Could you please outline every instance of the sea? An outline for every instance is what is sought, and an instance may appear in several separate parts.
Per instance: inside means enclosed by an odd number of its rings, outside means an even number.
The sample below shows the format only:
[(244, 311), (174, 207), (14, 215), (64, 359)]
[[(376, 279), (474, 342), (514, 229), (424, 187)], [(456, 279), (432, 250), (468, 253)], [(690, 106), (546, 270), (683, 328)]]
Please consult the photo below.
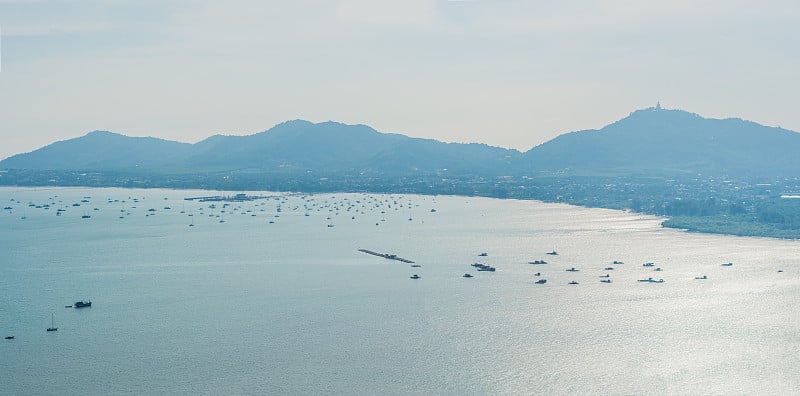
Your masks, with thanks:
[[(0, 309), (0, 337), (15, 336), (0, 340), (0, 395), (547, 395), (574, 394), (629, 395), (800, 394), (800, 241), (709, 235), (661, 228), (662, 217), (541, 202), (473, 197), (363, 194), (296, 194), (256, 191), (234, 192), (183, 190), (98, 188), (0, 188)], [(365, 253), (361, 249), (413, 260), (414, 264)], [(87, 299), (93, 303), (88, 309), (68, 307)], [(494, 267), (496, 271), (477, 271), (474, 262)]]

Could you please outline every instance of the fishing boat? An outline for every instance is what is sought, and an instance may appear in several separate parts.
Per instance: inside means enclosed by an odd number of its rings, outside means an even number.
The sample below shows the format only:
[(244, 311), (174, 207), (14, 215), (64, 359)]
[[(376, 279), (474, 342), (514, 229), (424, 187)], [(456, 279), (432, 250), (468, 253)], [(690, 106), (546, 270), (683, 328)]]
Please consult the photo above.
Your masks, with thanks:
[(73, 305), (74, 308), (81, 308), (90, 307), (92, 306), (92, 302), (90, 301), (77, 301), (79, 302), (75, 302)]
[(58, 329), (54, 324), (54, 313), (51, 313), (51, 326), (46, 329), (47, 332), (53, 332), (58, 330)]
[(664, 279), (659, 279), (657, 280), (652, 278), (649, 278), (645, 279), (639, 279), (638, 282), (657, 283), (663, 283), (665, 282)]

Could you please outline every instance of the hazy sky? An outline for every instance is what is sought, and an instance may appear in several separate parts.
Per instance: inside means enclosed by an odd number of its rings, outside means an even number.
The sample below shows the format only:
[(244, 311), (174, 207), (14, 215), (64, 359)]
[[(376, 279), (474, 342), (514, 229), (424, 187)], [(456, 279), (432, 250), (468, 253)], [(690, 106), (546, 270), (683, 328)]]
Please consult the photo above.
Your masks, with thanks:
[(622, 1), (404, 0), (167, 1), (163, 0), (0, 0), (1, 59), (0, 84), (0, 158), (96, 130), (195, 142), (214, 134), (252, 135), (289, 119), (367, 124), (381, 131), (455, 142), (477, 142), (525, 150), (568, 131), (599, 128), (659, 100), (664, 107), (683, 109), (716, 118), (738, 117), (800, 131), (800, 113), (796, 99), (800, 90), (800, 2), (721, 0)]

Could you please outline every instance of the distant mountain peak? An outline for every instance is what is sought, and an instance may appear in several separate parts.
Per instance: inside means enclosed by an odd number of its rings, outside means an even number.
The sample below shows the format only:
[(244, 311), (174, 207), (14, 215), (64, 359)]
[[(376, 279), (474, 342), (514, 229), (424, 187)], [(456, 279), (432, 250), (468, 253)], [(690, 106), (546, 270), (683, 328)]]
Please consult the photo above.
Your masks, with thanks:
[(313, 122), (301, 119), (295, 119), (293, 120), (289, 120), (275, 125), (273, 128), (281, 127), (285, 127), (289, 126), (293, 127), (304, 126), (310, 126), (315, 124)]
[(737, 118), (720, 119), (708, 118), (683, 110), (662, 108), (658, 102), (656, 106), (632, 111), (630, 115), (598, 130), (578, 131), (562, 135), (530, 150), (526, 155), (534, 164), (535, 168), (543, 170), (580, 170), (584, 172), (599, 172), (603, 170), (624, 173), (637, 172), (642, 173), (661, 170), (723, 174), (738, 173), (785, 174), (800, 166), (796, 153), (800, 151), (800, 135)]

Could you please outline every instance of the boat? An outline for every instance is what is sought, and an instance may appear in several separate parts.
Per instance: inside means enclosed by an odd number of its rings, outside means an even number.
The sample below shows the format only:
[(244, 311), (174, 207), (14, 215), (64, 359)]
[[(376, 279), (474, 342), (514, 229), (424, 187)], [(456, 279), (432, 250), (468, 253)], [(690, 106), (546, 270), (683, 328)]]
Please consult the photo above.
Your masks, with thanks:
[(571, 281), (567, 283), (571, 285), (575, 285), (580, 284), (576, 281)]
[(544, 284), (548, 281), (545, 279), (540, 279), (533, 283), (538, 284)]
[(729, 263), (724, 263), (720, 265), (723, 266), (728, 267), (733, 266), (733, 263), (731, 262), (727, 262)]
[(659, 267), (658, 267), (653, 270), (655, 271), (664, 271)]
[(656, 265), (652, 262), (648, 262), (643, 264), (643, 267), (652, 267)]
[(610, 278), (610, 274), (607, 274), (599, 276), (601, 278)]
[(47, 332), (51, 332), (59, 330), (58, 329), (54, 324), (54, 315), (55, 314), (51, 313), (51, 326), (46, 329)]
[(482, 265), (484, 266), (478, 267), (477, 271), (482, 271), (495, 272), (496, 270), (496, 268), (491, 266), (486, 265)]
[(547, 264), (547, 262), (543, 260), (536, 260), (532, 261), (529, 261), (528, 264), (540, 265), (541, 264)]
[(410, 279), (420, 279), (421, 277), (419, 275), (415, 274), (411, 276), (410, 275)]
[(412, 264), (411, 267), (421, 267), (421, 265), (417, 264)]
[(481, 253), (477, 256), (484, 257), (488, 256), (488, 253), (484, 252)]
[(571, 272), (577, 272), (581, 270), (574, 268), (576, 267), (571, 267), (573, 268), (566, 269), (566, 271)]
[(658, 280), (652, 278), (649, 278), (645, 279), (639, 279), (638, 282), (657, 283), (663, 283), (666, 282), (662, 279), (658, 279)]
[(10, 340), (15, 338), (15, 336), (11, 335), (10, 336), (6, 336), (5, 338), (6, 340)]
[(614, 270), (614, 267), (607, 267), (605, 268), (603, 269), (605, 270)]
[(538, 272), (533, 275), (535, 276), (541, 276), (541, 274), (542, 273)]
[(600, 282), (603, 283), (612, 283), (612, 280), (610, 279), (601, 279)]
[(79, 302), (75, 302), (73, 305), (74, 308), (81, 308), (90, 307), (92, 306), (92, 302), (90, 301), (77, 301)]
[(545, 253), (548, 255), (552, 255), (554, 256), (559, 254), (554, 250), (550, 252)]
[(615, 260), (611, 263), (614, 264), (625, 264), (621, 261)]
[(465, 278), (471, 278), (474, 276), (470, 275), (472, 274), (466, 273), (462, 276)]
[(708, 279), (707, 275), (701, 275), (703, 276), (698, 276), (693, 279), (701, 280), (705, 280)]

